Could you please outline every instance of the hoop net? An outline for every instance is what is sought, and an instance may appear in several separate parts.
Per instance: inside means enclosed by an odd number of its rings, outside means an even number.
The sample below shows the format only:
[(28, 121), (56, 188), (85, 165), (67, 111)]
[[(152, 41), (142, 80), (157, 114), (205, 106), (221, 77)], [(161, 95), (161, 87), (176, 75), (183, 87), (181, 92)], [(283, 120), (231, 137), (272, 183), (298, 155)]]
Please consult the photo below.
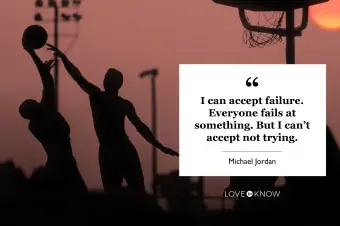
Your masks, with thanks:
[[(263, 48), (263, 47), (271, 45), (276, 44), (282, 41), (282, 37), (277, 34), (270, 34), (252, 31), (246, 29), (244, 30), (243, 39), (244, 43), (249, 45), (249, 47), (258, 47)], [(255, 24), (250, 22), (252, 21), (249, 20), (256, 20), (255, 18), (253, 19), (249, 19), (248, 15), (247, 14), (247, 19), (249, 23), (256, 26), (272, 28), (276, 30), (280, 29), (282, 26), (283, 18), (285, 13), (283, 12), (257, 12), (259, 13), (254, 13), (252, 14), (257, 14), (257, 23)]]

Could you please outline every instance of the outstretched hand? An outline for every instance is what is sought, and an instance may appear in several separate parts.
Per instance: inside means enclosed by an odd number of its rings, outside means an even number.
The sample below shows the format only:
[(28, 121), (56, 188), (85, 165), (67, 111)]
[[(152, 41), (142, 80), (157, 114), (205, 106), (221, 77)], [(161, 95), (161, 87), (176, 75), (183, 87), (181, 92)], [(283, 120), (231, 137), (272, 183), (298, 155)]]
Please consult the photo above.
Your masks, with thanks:
[(53, 60), (47, 60), (49, 61), (45, 61), (44, 64), (45, 69), (49, 71), (54, 67), (55, 63), (55, 61)]
[(65, 54), (59, 50), (59, 49), (52, 45), (47, 43), (46, 45), (48, 46), (47, 50), (53, 51), (55, 56), (59, 57), (61, 58), (65, 56)]
[(169, 148), (165, 147), (161, 149), (162, 152), (169, 155), (174, 156), (179, 156), (179, 153)]

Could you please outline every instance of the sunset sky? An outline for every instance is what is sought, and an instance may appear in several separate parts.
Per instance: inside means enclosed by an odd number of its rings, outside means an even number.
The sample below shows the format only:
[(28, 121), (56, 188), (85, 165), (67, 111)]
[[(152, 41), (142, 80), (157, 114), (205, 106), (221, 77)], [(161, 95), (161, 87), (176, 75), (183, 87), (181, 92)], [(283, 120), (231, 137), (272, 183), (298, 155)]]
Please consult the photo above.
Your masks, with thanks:
[(310, 17), (314, 23), (318, 26), (323, 29), (332, 30), (339, 30), (340, 28), (340, 0), (330, 0), (325, 4), (321, 4), (314, 6), (310, 8)]
[[(104, 74), (109, 67), (115, 67), (125, 74), (125, 83), (120, 94), (132, 101), (141, 117), (150, 127), (150, 82), (147, 78), (141, 79), (137, 76), (141, 71), (158, 66), (160, 74), (157, 80), (158, 102), (158, 137), (161, 142), (177, 150), (178, 146), (178, 65), (187, 63), (194, 64), (222, 64), (229, 63), (246, 64), (285, 63), (285, 43), (260, 49), (250, 48), (242, 42), (243, 27), (240, 23), (237, 10), (215, 4), (210, 0), (180, 0), (166, 1), (150, 0), (140, 1), (110, 0), (91, 1), (87, 0), (82, 3), (78, 12), (84, 16), (79, 25), (72, 23), (60, 24), (60, 31), (63, 35), (79, 31), (79, 37), (67, 54), (89, 80), (101, 87)], [(2, 105), (0, 122), (3, 133), (0, 144), (0, 160), (11, 158), (29, 174), (34, 167), (44, 163), (45, 157), (43, 149), (27, 128), (28, 122), (19, 117), (18, 107), (25, 98), (41, 99), (41, 82), (34, 64), (21, 45), (21, 36), (24, 29), (34, 23), (33, 16), (36, 11), (34, 1), (13, 0), (1, 2), (0, 13), (0, 24), (3, 30), (0, 39), (1, 47), (0, 56), (2, 76), (0, 78), (0, 101)], [(90, 188), (100, 188), (101, 184), (97, 159), (98, 145), (93, 127), (88, 98), (69, 77), (61, 64), (60, 83), (60, 110), (71, 126), (71, 137), (75, 155), (82, 174)], [(340, 122), (337, 118), (340, 113), (339, 72), (340, 32), (323, 31), (310, 22), (302, 37), (296, 39), (296, 63), (307, 64), (327, 64), (327, 121), (339, 140), (340, 134)], [(129, 135), (139, 151), (148, 187), (151, 183), (150, 145), (127, 123)], [(220, 195), (222, 190), (228, 183), (228, 178), (208, 178), (206, 184), (209, 195)], [(160, 153), (159, 158), (160, 171), (165, 172), (178, 167), (178, 159)], [(64, 37), (60, 41), (60, 49), (65, 50), (73, 39)], [(54, 13), (51, 9), (40, 10), (44, 18), (51, 19)], [(44, 61), (53, 55), (42, 48), (38, 53)], [(50, 32), (54, 31), (51, 23), (44, 23), (43, 26)], [(62, 11), (73, 13), (76, 9), (68, 9)], [(53, 42), (52, 36), (48, 42)]]

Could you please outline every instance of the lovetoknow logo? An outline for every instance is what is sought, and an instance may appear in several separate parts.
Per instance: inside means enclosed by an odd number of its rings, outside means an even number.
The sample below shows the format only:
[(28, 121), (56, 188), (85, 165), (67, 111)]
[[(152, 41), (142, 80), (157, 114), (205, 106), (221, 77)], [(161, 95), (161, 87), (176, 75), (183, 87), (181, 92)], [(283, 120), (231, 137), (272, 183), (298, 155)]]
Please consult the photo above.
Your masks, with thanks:
[(225, 189), (224, 192), (223, 196), (226, 198), (278, 198), (280, 195), (280, 191), (274, 190), (233, 190)]

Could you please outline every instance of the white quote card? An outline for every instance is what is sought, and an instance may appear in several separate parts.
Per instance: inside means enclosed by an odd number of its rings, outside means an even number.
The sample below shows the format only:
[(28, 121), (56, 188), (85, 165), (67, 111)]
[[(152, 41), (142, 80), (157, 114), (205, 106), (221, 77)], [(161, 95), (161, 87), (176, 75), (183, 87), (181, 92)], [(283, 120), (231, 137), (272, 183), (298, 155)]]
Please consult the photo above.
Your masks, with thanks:
[(265, 65), (229, 65), (181, 64), (179, 68), (179, 129), (180, 176), (326, 176), (326, 65), (277, 65), (273, 64)]

